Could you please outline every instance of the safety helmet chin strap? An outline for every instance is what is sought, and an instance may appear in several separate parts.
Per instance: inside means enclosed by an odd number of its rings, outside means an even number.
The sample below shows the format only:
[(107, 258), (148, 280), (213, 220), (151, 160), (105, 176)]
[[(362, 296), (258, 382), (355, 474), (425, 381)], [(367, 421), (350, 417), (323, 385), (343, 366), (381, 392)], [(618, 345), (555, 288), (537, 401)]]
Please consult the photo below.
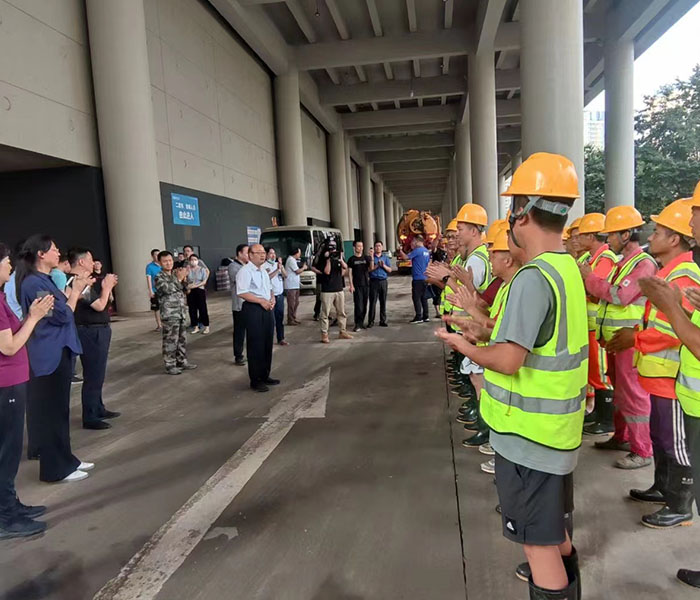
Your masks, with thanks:
[(569, 213), (571, 206), (567, 204), (548, 200), (539, 196), (527, 196), (528, 202), (524, 208), (517, 214), (512, 209), (509, 217), (510, 231), (510, 235), (514, 243), (518, 248), (522, 248), (514, 232), (514, 226), (517, 221), (527, 215), (533, 207), (548, 213), (559, 216), (565, 216)]

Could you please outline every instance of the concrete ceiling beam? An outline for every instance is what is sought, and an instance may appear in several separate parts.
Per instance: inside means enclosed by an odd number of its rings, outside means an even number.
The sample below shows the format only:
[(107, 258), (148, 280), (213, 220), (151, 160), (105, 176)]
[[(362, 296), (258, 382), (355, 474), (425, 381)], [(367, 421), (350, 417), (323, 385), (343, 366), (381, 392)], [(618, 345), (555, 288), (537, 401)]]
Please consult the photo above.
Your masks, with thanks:
[(437, 76), (408, 80), (396, 80), (348, 85), (320, 85), (319, 94), (323, 103), (336, 106), (354, 103), (366, 103), (430, 97), (444, 95), (453, 95), (466, 93), (466, 81), (463, 77), (455, 76)]
[(401, 173), (387, 173), (382, 176), (383, 180), (392, 188), (397, 182), (420, 181), (426, 181), (446, 178), (449, 174), (449, 169), (443, 169), (442, 171), (432, 170), (425, 171), (419, 170), (415, 170), (411, 172)]
[(362, 128), (346, 131), (346, 134), (352, 137), (357, 136), (374, 136), (379, 135), (384, 136), (394, 134), (419, 133), (439, 131), (442, 132), (454, 130), (454, 122), (450, 121), (433, 123), (425, 123), (405, 125), (383, 126)]
[(444, 159), (442, 160), (430, 160), (407, 162), (381, 163), (375, 166), (375, 173), (399, 173), (409, 171), (430, 171), (435, 170), (442, 171), (449, 168), (451, 161)]
[(518, 142), (522, 139), (521, 132), (521, 127), (509, 127), (502, 129), (498, 130), (498, 142)]
[(395, 137), (377, 138), (357, 139), (357, 145), (360, 150), (366, 152), (375, 152), (395, 150), (406, 150), (424, 148), (454, 147), (454, 134), (449, 134), (419, 135)]
[(447, 105), (443, 106), (417, 107), (353, 113), (341, 114), (341, 121), (344, 128), (350, 130), (374, 127), (399, 126), (444, 122), (455, 120), (457, 106)]
[(445, 148), (421, 148), (423, 149), (395, 150), (372, 152), (366, 153), (367, 160), (373, 163), (401, 162), (410, 161), (417, 161), (429, 159), (447, 159), (451, 158), (453, 154), (452, 150)]

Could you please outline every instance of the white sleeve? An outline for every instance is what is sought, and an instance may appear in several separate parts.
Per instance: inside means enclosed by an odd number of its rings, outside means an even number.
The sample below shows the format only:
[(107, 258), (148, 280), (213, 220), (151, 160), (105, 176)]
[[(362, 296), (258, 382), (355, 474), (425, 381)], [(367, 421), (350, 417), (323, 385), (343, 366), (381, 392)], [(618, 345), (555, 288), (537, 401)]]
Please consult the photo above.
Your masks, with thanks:
[(474, 287), (479, 288), (483, 283), (485, 278), (486, 272), (486, 268), (483, 260), (479, 256), (473, 255), (467, 259), (465, 268), (471, 267), (473, 275), (473, 279)]
[(251, 292), (251, 275), (249, 269), (241, 268), (236, 276), (236, 292), (239, 297), (243, 294)]

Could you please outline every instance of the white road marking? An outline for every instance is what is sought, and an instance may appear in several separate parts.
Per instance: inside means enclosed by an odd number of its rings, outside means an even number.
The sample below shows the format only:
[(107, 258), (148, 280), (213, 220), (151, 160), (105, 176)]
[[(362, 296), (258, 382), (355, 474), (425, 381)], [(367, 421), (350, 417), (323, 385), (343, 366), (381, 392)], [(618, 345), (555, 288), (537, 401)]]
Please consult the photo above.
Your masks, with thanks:
[(225, 508), (229, 505), (289, 432), (298, 418), (324, 418), (330, 383), (330, 367), (324, 373), (307, 382), (304, 386), (285, 395), (268, 413), (267, 420), (241, 447), (152, 537), (121, 571), (94, 596), (94, 600), (149, 600), (155, 598), (163, 586), (182, 564), (190, 553), (202, 539)]

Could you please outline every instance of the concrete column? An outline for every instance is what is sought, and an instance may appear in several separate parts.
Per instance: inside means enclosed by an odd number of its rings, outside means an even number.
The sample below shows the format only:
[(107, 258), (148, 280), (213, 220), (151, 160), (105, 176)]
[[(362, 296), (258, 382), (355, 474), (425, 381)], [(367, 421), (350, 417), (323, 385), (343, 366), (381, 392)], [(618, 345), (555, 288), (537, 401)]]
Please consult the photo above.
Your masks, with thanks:
[(386, 245), (386, 230), (385, 223), (384, 200), (384, 182), (380, 179), (379, 181), (374, 183), (374, 198), (373, 196), (374, 209), (375, 231), (377, 239)]
[(95, 99), (113, 269), (120, 277), (116, 293), (120, 312), (144, 311), (146, 304), (143, 269), (152, 248), (165, 248), (162, 210), (157, 161), (143, 0), (126, 0), (117, 3), (98, 0), (88, 0), (86, 4)]
[(351, 240), (352, 236), (348, 213), (348, 203), (346, 173), (345, 146), (345, 137), (343, 129), (339, 129), (338, 131), (330, 135), (329, 160), (331, 215), (334, 226), (340, 229), (344, 240)]
[(629, 205), (634, 206), (635, 198), (634, 91), (634, 45), (632, 40), (607, 39), (604, 46), (605, 76), (605, 205), (606, 211), (614, 206)]
[(511, 157), (511, 169), (513, 173), (514, 173), (517, 168), (522, 164), (522, 151), (517, 153)]
[(374, 230), (375, 226), (374, 219), (374, 211), (372, 195), (372, 184), (369, 165), (360, 168), (360, 204), (361, 222), (362, 238), (365, 248), (369, 248), (373, 246), (374, 240)]
[(392, 203), (394, 226), (394, 246), (397, 247), (400, 245), (400, 242), (397, 231), (398, 224), (402, 216), (400, 211), (399, 204), (395, 196), (392, 195)]
[(501, 219), (505, 218), (506, 210), (505, 202), (506, 198), (500, 195), (505, 191), (506, 187), (505, 183), (506, 179), (504, 175), (499, 175), (498, 180), (498, 189), (499, 217), (497, 218)]
[(450, 181), (451, 187), (450, 193), (451, 193), (453, 212), (455, 217), (462, 205), (461, 199), (459, 195), (458, 184), (458, 177), (455, 158), (453, 157), (452, 162), (451, 177)]
[(384, 224), (385, 228), (385, 237), (383, 240), (385, 249), (390, 249), (393, 245), (395, 234), (395, 223), (393, 219), (392, 192), (386, 192), (384, 199), (384, 206), (385, 220)]
[(472, 200), (486, 209), (490, 221), (498, 218), (498, 192), (497, 183), (498, 171), (496, 121), (496, 105), (494, 51), (490, 50), (476, 55), (470, 55), (468, 60), (469, 78), (468, 84), (471, 143), (478, 151), (471, 153), (472, 175)]
[(344, 142), (345, 159), (346, 181), (347, 212), (350, 231), (350, 236), (348, 239), (355, 241), (354, 234), (356, 215), (355, 214), (355, 205), (354, 203), (351, 161), (350, 148), (350, 140), (346, 135)]
[(468, 123), (459, 123), (455, 129), (455, 160), (457, 179), (458, 205), (472, 202), (472, 188), (470, 132)]
[(277, 76), (274, 81), (278, 164), (279, 180), (279, 187), (281, 199), (283, 221), (285, 225), (307, 225), (307, 218), (305, 204), (305, 193), (300, 101), (298, 72), (293, 70), (285, 74)]
[(522, 154), (526, 158), (533, 153), (542, 151), (562, 154), (573, 161), (578, 175), (581, 198), (574, 203), (570, 219), (580, 216), (584, 213), (583, 94), (583, 23), (582, 0), (522, 0), (520, 4), (521, 12), (521, 68)]

